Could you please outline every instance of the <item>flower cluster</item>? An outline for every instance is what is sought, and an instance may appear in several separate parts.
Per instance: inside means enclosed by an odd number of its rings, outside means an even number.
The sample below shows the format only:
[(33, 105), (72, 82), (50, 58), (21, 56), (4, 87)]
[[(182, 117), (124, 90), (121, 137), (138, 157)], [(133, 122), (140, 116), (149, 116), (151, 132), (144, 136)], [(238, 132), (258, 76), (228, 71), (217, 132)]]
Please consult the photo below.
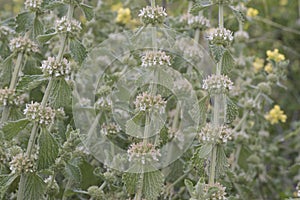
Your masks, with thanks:
[(35, 53), (39, 51), (38, 46), (38, 45), (29, 39), (24, 37), (19, 37), (12, 39), (10, 42), (10, 50), (12, 51), (28, 53)]
[(260, 12), (256, 9), (252, 8), (248, 8), (247, 11), (247, 16), (250, 17), (254, 17), (258, 15), (259, 13)]
[(42, 66), (40, 67), (45, 76), (52, 76), (57, 77), (64, 76), (68, 77), (70, 75), (71, 71), (71, 66), (68, 60), (64, 58), (60, 61), (62, 62), (57, 62), (55, 57), (48, 57), (48, 59), (43, 61), (42, 64)]
[(209, 31), (208, 36), (208, 40), (210, 43), (211, 44), (227, 46), (230, 45), (234, 38), (233, 36), (233, 32), (227, 29), (223, 28), (216, 28)]
[(259, 58), (255, 58), (255, 59), (252, 65), (253, 65), (255, 73), (259, 72), (264, 66), (264, 59)]
[(232, 130), (226, 126), (224, 125), (218, 127), (214, 127), (211, 123), (207, 123), (201, 130), (198, 136), (200, 142), (210, 142), (227, 143), (229, 139), (230, 141), (232, 138)]
[(105, 199), (105, 195), (103, 191), (100, 187), (96, 186), (90, 186), (87, 191), (88, 193), (92, 198), (93, 199)]
[(21, 101), (19, 96), (16, 96), (15, 91), (7, 88), (6, 86), (4, 89), (0, 89), (0, 104), (4, 105), (3, 106), (11, 105), (15, 104), (13, 105), (18, 105), (22, 102)]
[(296, 187), (297, 192), (296, 190), (296, 196), (299, 197), (300, 197), (300, 182), (299, 182)]
[(281, 110), (279, 105), (275, 105), (273, 109), (271, 109), (269, 113), (265, 115), (265, 119), (269, 121), (272, 125), (275, 124), (276, 124), (280, 121), (284, 123), (286, 122), (287, 116), (283, 113), (285, 112)]
[(23, 153), (18, 153), (20, 154), (15, 155), (10, 162), (10, 169), (12, 173), (25, 173), (34, 172), (35, 168), (34, 167), (34, 160), (33, 158), (29, 158)]
[(205, 30), (210, 27), (210, 22), (206, 17), (202, 16), (194, 16), (190, 14), (186, 14), (184, 15), (180, 18), (180, 22), (186, 23), (186, 24), (190, 26), (194, 29)]
[(205, 200), (227, 200), (226, 194), (225, 189), (226, 191), (226, 187), (222, 186), (219, 182), (212, 184), (205, 184), (203, 190), (203, 191), (206, 195), (206, 196)]
[(110, 110), (112, 105), (112, 102), (110, 98), (108, 97), (101, 97), (96, 101), (95, 105), (97, 109), (98, 108), (102, 110)]
[(245, 42), (249, 39), (249, 35), (248, 32), (242, 30), (240, 31), (235, 32), (234, 37), (235, 41), (238, 42)]
[(203, 82), (202, 88), (205, 90), (206, 90), (211, 94), (215, 94), (226, 93), (233, 88), (233, 82), (229, 79), (227, 75), (217, 75), (213, 74), (207, 77)]
[(113, 122), (112, 123), (104, 124), (101, 126), (101, 133), (105, 135), (113, 135), (119, 132), (120, 132), (121, 128), (119, 125)]
[(26, 109), (25, 107), (24, 114), (25, 114), (27, 119), (38, 122), (38, 123), (42, 124), (49, 125), (53, 123), (56, 116), (58, 115), (64, 116), (64, 112), (63, 109), (56, 109), (58, 110), (53, 109), (50, 107), (43, 107), (40, 103), (36, 102), (35, 103), (31, 102), (31, 104), (26, 104)]
[(79, 21), (73, 19), (69, 20), (66, 16), (63, 16), (62, 18), (56, 21), (56, 31), (60, 33), (65, 32), (76, 33), (80, 32), (82, 28), (81, 29), (81, 25)]
[(285, 56), (283, 54), (279, 53), (279, 50), (278, 49), (274, 49), (274, 51), (272, 51), (268, 50), (266, 53), (268, 58), (266, 59), (270, 60), (274, 60), (276, 62), (280, 62), (285, 60)]
[(134, 103), (137, 110), (142, 111), (154, 110), (158, 110), (160, 113), (164, 113), (165, 111), (166, 103), (167, 102), (162, 99), (161, 95), (158, 95), (154, 96), (149, 94), (145, 92), (142, 92), (144, 93), (138, 95)]
[(171, 59), (169, 55), (168, 55), (163, 51), (146, 51), (142, 57), (142, 67), (147, 67), (157, 65), (171, 65), (170, 61)]
[(141, 17), (141, 21), (145, 24), (147, 25), (150, 24), (159, 24), (163, 23), (164, 20), (167, 15), (167, 14), (164, 8), (162, 7), (157, 6), (155, 7), (148, 6), (140, 10), (140, 12), (138, 16)]
[(30, 10), (35, 11), (41, 8), (42, 2), (42, 0), (26, 0), (25, 3), (25, 8)]
[(271, 63), (269, 63), (265, 65), (264, 70), (266, 72), (269, 74), (273, 72), (273, 68)]
[(155, 147), (153, 144), (149, 143), (145, 144), (142, 142), (138, 143), (136, 143), (131, 145), (128, 150), (127, 152), (129, 157), (129, 160), (130, 162), (134, 160), (137, 161), (142, 162), (140, 163), (145, 164), (147, 160), (149, 162), (158, 161), (158, 157), (162, 156), (161, 155), (159, 150), (155, 148)]
[(122, 8), (118, 9), (118, 14), (116, 20), (117, 23), (124, 24), (128, 24), (131, 20), (131, 12), (129, 8)]

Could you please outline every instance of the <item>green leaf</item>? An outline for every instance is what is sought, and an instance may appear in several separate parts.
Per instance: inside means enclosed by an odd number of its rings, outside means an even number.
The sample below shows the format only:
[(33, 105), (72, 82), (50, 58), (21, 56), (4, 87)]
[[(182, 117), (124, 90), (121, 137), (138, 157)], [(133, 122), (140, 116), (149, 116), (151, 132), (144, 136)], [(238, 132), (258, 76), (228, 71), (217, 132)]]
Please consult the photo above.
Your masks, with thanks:
[(228, 7), (230, 8), (237, 19), (238, 21), (243, 23), (246, 19), (246, 17), (244, 13), (242, 12), (244, 11), (239, 10), (232, 6)]
[(88, 21), (92, 20), (94, 16), (93, 6), (92, 8), (91, 6), (84, 4), (80, 4), (80, 7), (85, 16)]
[(32, 28), (34, 20), (34, 15), (30, 12), (24, 12), (17, 15), (16, 20), (17, 28), (16, 26), (16, 31), (19, 32), (25, 32), (30, 29)]
[(67, 163), (65, 167), (65, 171), (67, 176), (68, 176), (68, 178), (77, 182), (80, 183), (82, 179), (82, 175), (80, 169), (77, 165), (71, 163)]
[(225, 153), (224, 146), (219, 145), (214, 148), (217, 148), (216, 161), (217, 165), (216, 163), (216, 176), (219, 177), (224, 174), (227, 168), (228, 163), (227, 162), (227, 158)]
[(190, 11), (190, 13), (192, 13), (194, 15), (198, 15), (199, 11), (200, 11), (213, 5), (215, 4), (212, 1), (208, 0), (199, 0), (197, 1), (195, 2), (197, 3), (194, 3)]
[(82, 64), (82, 63), (86, 57), (87, 56), (87, 52), (85, 47), (77, 40), (75, 39), (71, 39), (70, 42), (70, 48), (71, 54), (73, 57), (75, 61), (76, 61), (80, 64)]
[(190, 180), (186, 179), (185, 178), (184, 182), (187, 189), (191, 197), (193, 197), (194, 192), (194, 188), (193, 184)]
[(213, 146), (212, 144), (205, 144), (198, 149), (198, 154), (197, 154), (199, 158), (203, 158), (207, 157), (212, 150)]
[(51, 39), (56, 35), (57, 35), (57, 32), (55, 32), (51, 33), (42, 35), (39, 35), (37, 38), (38, 42), (43, 44), (47, 42)]
[(43, 25), (37, 17), (35, 17), (33, 24), (33, 34), (34, 38), (35, 38), (40, 35), (43, 34), (44, 30), (44, 29)]
[(2, 130), (4, 134), (4, 137), (8, 140), (10, 140), (16, 136), (20, 131), (24, 130), (29, 123), (30, 121), (27, 119), (23, 119), (16, 121), (8, 122), (3, 125)]
[(47, 80), (43, 75), (24, 75), (26, 76), (22, 76), (19, 81), (17, 87), (16, 86), (17, 91), (21, 92), (25, 92), (30, 91), (35, 88), (42, 84), (43, 82)]
[(209, 101), (209, 97), (208, 95), (200, 99), (199, 103), (197, 104), (199, 105), (194, 105), (192, 110), (189, 111), (189, 113), (193, 119), (199, 119), (200, 125), (204, 123), (206, 121), (206, 117), (208, 106)]
[(70, 107), (71, 105), (71, 100), (72, 94), (70, 86), (67, 83), (64, 78), (55, 79), (50, 93), (49, 99), (50, 105), (54, 107), (55, 108), (66, 107)]
[(122, 175), (122, 180), (125, 186), (128, 193), (131, 194), (135, 194), (138, 183), (140, 178), (140, 174), (138, 173), (124, 173), (123, 177)]
[(223, 74), (227, 74), (231, 71), (235, 64), (235, 63), (234, 59), (229, 51), (230, 50), (226, 50), (223, 55), (222, 60), (222, 72)]
[(45, 10), (46, 9), (52, 10), (58, 7), (66, 5), (61, 1), (55, 1), (57, 0), (53, 1), (47, 0), (47, 2), (43, 2)]
[(37, 166), (38, 170), (46, 169), (52, 165), (55, 161), (56, 157), (57, 158), (59, 150), (59, 146), (57, 142), (46, 128), (42, 128), (41, 134), (38, 140), (39, 150), (39, 154), (37, 162)]
[(210, 50), (212, 55), (214, 59), (217, 63), (222, 59), (224, 52), (225, 54), (226, 49), (221, 45), (210, 45), (209, 48), (210, 46)]
[(46, 189), (46, 185), (42, 179), (41, 177), (34, 173), (30, 173), (26, 174), (22, 174), (20, 182), (20, 185), (25, 185), (25, 187), (23, 187), (24, 190), (19, 191), (21, 198), (22, 196), (21, 200), (29, 200), (29, 199), (33, 200), (44, 199), (45, 189)]
[(227, 98), (227, 102), (226, 115), (226, 123), (230, 123), (237, 117), (239, 112), (238, 107), (230, 98)]
[(9, 56), (1, 63), (0, 68), (0, 83), (2, 87), (7, 86), (10, 82), (12, 71), (12, 58), (13, 58), (15, 54), (12, 54)]
[(17, 174), (9, 174), (7, 175), (0, 175), (0, 199), (4, 199), (3, 198), (5, 194), (5, 193), (9, 187), (14, 181), (18, 176)]
[(163, 188), (164, 181), (164, 177), (162, 173), (158, 170), (156, 171), (148, 172), (144, 174), (143, 185), (143, 194), (147, 200), (156, 200), (159, 196)]

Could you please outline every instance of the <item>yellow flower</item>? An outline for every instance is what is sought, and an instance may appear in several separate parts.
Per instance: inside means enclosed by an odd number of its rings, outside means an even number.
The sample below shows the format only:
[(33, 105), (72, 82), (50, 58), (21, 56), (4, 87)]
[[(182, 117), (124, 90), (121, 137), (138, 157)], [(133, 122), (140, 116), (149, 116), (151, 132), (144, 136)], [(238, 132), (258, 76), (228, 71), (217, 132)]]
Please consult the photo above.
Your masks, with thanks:
[(272, 64), (270, 63), (269, 63), (265, 66), (264, 70), (268, 73), (269, 73), (269, 74), (273, 72)]
[(269, 121), (272, 125), (275, 124), (276, 124), (280, 121), (284, 123), (286, 122), (287, 116), (283, 113), (285, 112), (281, 110), (279, 105), (275, 105), (273, 109), (271, 109), (269, 113), (266, 116), (265, 114), (265, 119)]
[(118, 16), (117, 14), (116, 22), (122, 24), (128, 24), (131, 20), (131, 12), (129, 8), (120, 8), (118, 11)]
[(253, 65), (255, 73), (259, 72), (264, 66), (264, 59), (258, 58), (257, 57), (253, 63)]
[(286, 6), (288, 4), (288, 0), (280, 0), (279, 5), (282, 6)]
[(274, 49), (274, 51), (272, 51), (268, 50), (266, 53), (268, 57), (268, 60), (274, 60), (276, 62), (284, 61), (285, 60), (285, 56), (282, 54), (280, 54), (278, 49)]
[(247, 16), (250, 17), (254, 17), (258, 15), (259, 13), (260, 12), (256, 9), (252, 8), (248, 8), (247, 11)]
[(123, 5), (121, 2), (118, 3), (111, 6), (111, 11), (115, 12), (116, 11), (117, 11), (124, 6)]

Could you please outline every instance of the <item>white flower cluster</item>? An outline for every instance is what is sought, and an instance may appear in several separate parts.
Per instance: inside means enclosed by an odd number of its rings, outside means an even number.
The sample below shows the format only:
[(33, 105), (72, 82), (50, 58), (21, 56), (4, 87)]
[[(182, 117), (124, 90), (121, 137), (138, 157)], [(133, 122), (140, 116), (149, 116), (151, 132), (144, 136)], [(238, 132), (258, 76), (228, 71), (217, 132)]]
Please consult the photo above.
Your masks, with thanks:
[(43, 107), (40, 103), (36, 102), (35, 103), (31, 102), (31, 104), (26, 104), (26, 109), (25, 107), (24, 113), (26, 116), (26, 118), (32, 121), (35, 121), (41, 124), (49, 125), (53, 123), (56, 116), (60, 116), (58, 115), (64, 116), (64, 112), (62, 108), (56, 110), (51, 108), (52, 107)]
[(297, 185), (296, 189), (297, 191), (296, 190), (297, 197), (300, 197), (300, 181)]
[(226, 191), (226, 187), (223, 187), (220, 183), (216, 182), (218, 183), (210, 184), (205, 184), (203, 190), (204, 193), (208, 195), (210, 196), (204, 200), (227, 200), (226, 194), (225, 189)]
[(161, 155), (159, 149), (156, 149), (154, 145), (150, 143), (145, 144), (142, 142), (138, 143), (136, 143), (131, 145), (128, 150), (127, 152), (129, 157), (129, 161), (138, 161), (142, 163), (142, 164), (146, 164), (146, 160), (148, 162), (158, 161), (158, 157), (162, 156)]
[(6, 86), (4, 89), (0, 89), (0, 104), (4, 105), (2, 106), (13, 105), (18, 105), (22, 102), (19, 96), (16, 96), (15, 91), (7, 88)]
[(57, 77), (64, 76), (68, 78), (71, 73), (71, 67), (70, 62), (66, 59), (64, 58), (60, 61), (62, 62), (57, 62), (55, 57), (48, 57), (48, 59), (43, 61), (42, 64), (42, 66), (40, 67), (45, 76), (52, 76)]
[(234, 38), (233, 36), (233, 32), (227, 29), (223, 28), (215, 28), (217, 29), (212, 29), (208, 34), (208, 40), (210, 43), (211, 44), (227, 46), (230, 45)]
[(146, 51), (142, 57), (141, 59), (142, 61), (142, 67), (147, 67), (157, 65), (171, 65), (171, 62), (170, 64), (171, 57), (168, 55), (163, 51)]
[(162, 7), (157, 6), (155, 7), (148, 6), (139, 11), (141, 12), (138, 15), (141, 19), (143, 23), (147, 25), (150, 24), (159, 24), (163, 23), (164, 20), (167, 15), (166, 10)]
[(201, 15), (202, 16), (196, 16), (189, 14), (185, 14), (180, 18), (180, 22), (184, 23), (190, 26), (194, 29), (206, 30), (206, 29), (210, 27), (210, 21), (205, 17)]
[(16, 155), (15, 155), (10, 162), (10, 167), (11, 173), (26, 173), (33, 172), (35, 171), (34, 162), (34, 158), (32, 157), (29, 159), (24, 153), (20, 153)]
[(29, 39), (24, 37), (16, 37), (18, 38), (13, 38), (10, 42), (10, 50), (13, 51), (28, 53), (32, 53), (31, 52), (35, 53), (39, 51), (38, 46), (38, 45)]
[(198, 136), (200, 142), (209, 142), (226, 143), (232, 139), (232, 130), (226, 126), (224, 125), (218, 127), (214, 127), (211, 123), (207, 123), (201, 130)]
[(209, 76), (203, 81), (202, 89), (207, 90), (210, 94), (214, 94), (227, 93), (228, 91), (233, 89), (233, 83), (227, 75), (217, 75), (213, 74)]
[(81, 23), (78, 21), (73, 19), (69, 20), (66, 16), (63, 16), (62, 18), (56, 21), (56, 31), (60, 33), (63, 32), (77, 33), (81, 31), (82, 27), (81, 29)]
[(249, 34), (245, 31), (237, 31), (236, 33), (235, 31), (234, 37), (235, 41), (240, 42), (244, 42), (248, 40), (249, 38)]
[(101, 133), (105, 135), (113, 135), (121, 131), (121, 127), (117, 124), (113, 122), (112, 123), (104, 124), (101, 126)]
[(167, 102), (162, 99), (161, 95), (157, 95), (155, 96), (151, 95), (146, 92), (142, 92), (144, 93), (138, 95), (134, 103), (137, 110), (142, 111), (148, 111), (157, 110), (161, 113), (164, 113), (165, 111), (166, 103)]
[(95, 103), (96, 108), (98, 108), (102, 110), (110, 110), (112, 105), (112, 102), (110, 98), (108, 97), (100, 97)]
[(42, 0), (26, 0), (25, 3), (25, 8), (30, 10), (35, 11), (41, 8), (42, 2)]

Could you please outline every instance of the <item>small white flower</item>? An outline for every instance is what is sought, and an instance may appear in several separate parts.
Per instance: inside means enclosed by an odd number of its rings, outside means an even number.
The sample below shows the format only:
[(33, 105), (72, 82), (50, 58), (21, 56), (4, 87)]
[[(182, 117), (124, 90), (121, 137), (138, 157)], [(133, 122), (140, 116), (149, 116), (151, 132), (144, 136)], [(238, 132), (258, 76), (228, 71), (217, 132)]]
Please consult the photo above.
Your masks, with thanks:
[(13, 51), (28, 53), (34, 52), (33, 53), (39, 52), (38, 45), (29, 39), (24, 37), (19, 37), (12, 39), (10, 42), (10, 50)]
[(129, 161), (137, 161), (143, 163), (141, 164), (146, 164), (146, 162), (151, 162), (160, 160), (157, 158), (161, 156), (159, 149), (156, 149), (154, 145), (150, 143), (145, 144), (142, 142), (139, 143), (135, 143), (130, 146), (127, 152), (128, 153)]
[(155, 7), (148, 6), (140, 10), (140, 12), (138, 16), (141, 17), (142, 22), (146, 24), (146, 25), (151, 24), (159, 24), (163, 23), (164, 20), (167, 15), (167, 14), (164, 8), (162, 7), (157, 6)]
[(190, 26), (195, 29), (205, 30), (210, 27), (210, 21), (208, 19), (201, 15), (202, 16), (196, 16), (189, 14), (185, 14), (180, 18), (180, 22), (184, 23)]
[(227, 46), (230, 45), (234, 38), (233, 36), (233, 32), (227, 29), (223, 28), (217, 28), (209, 31), (207, 38), (210, 43), (211, 44)]
[(25, 8), (30, 10), (35, 11), (41, 8), (42, 2), (42, 0), (26, 0), (25, 3)]
[[(206, 195), (210, 195), (208, 196), (210, 197), (205, 200), (227, 200), (228, 198), (226, 196), (227, 193), (225, 192), (226, 188), (227, 187), (222, 186), (221, 184), (217, 182), (218, 183), (210, 184), (205, 184), (203, 190), (203, 191)], [(211, 189), (214, 188), (214, 190)]]
[(208, 142), (227, 143), (229, 139), (230, 141), (232, 138), (232, 130), (227, 127), (228, 126), (223, 125), (218, 127), (214, 127), (211, 123), (207, 123), (201, 130), (198, 136), (199, 141), (202, 142)]
[(101, 133), (105, 135), (113, 135), (121, 131), (121, 127), (117, 124), (113, 122), (112, 123), (104, 124), (101, 126)]
[(2, 106), (13, 105), (18, 105), (22, 103), (22, 99), (18, 96), (15, 94), (15, 90), (8, 89), (6, 86), (4, 89), (0, 89), (0, 104), (4, 105)]
[(166, 103), (167, 102), (162, 99), (161, 95), (158, 95), (154, 96), (149, 94), (145, 92), (142, 92), (144, 93), (138, 95), (134, 103), (137, 110), (142, 111), (148, 111), (157, 110), (161, 113), (164, 113), (165, 111)]
[(203, 82), (202, 88), (205, 90), (207, 90), (210, 94), (214, 94), (227, 93), (228, 91), (233, 89), (233, 82), (229, 79), (227, 75), (216, 75), (214, 74), (207, 77)]
[(68, 32), (73, 34), (76, 33), (80, 32), (82, 28), (81, 27), (81, 23), (79, 21), (72, 19), (70, 20), (65, 16), (60, 19), (56, 21), (56, 31), (60, 33), (63, 32)]
[(163, 51), (146, 51), (142, 57), (142, 67), (147, 67), (157, 65), (171, 65), (170, 61), (171, 59), (169, 55), (168, 55)]
[(11, 173), (26, 173), (33, 172), (35, 171), (34, 162), (34, 156), (33, 156), (29, 159), (24, 153), (20, 153), (16, 155), (15, 155), (10, 162), (10, 167)]
[(40, 67), (42, 70), (45, 76), (49, 76), (56, 77), (64, 76), (68, 79), (71, 73), (71, 66), (68, 60), (64, 58), (63, 58), (61, 62), (57, 62), (55, 57), (48, 57), (48, 59), (42, 62), (42, 66)]

